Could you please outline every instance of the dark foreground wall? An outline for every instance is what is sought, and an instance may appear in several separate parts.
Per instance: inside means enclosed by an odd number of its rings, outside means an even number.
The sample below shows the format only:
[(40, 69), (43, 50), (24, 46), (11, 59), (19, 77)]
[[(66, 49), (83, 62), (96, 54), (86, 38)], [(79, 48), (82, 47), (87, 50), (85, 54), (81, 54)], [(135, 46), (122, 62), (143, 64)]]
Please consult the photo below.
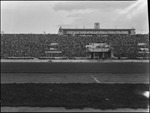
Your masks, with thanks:
[(46, 62), (48, 63), (42, 62), (28, 62), (24, 63), (12, 62), (2, 62), (1, 65), (1, 72), (3, 73), (7, 72), (12, 73), (12, 72), (17, 73), (24, 73), (22, 72), (31, 73), (66, 73), (148, 73), (149, 69), (149, 63), (137, 63), (133, 62), (123, 63), (62, 63)]

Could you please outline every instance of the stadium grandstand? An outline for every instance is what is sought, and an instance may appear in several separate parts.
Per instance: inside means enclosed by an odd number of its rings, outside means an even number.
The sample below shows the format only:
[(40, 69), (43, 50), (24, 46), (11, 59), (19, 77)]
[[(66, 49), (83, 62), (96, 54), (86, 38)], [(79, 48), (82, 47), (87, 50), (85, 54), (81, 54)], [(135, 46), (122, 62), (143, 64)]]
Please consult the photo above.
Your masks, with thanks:
[(70, 29), (62, 28), (60, 27), (58, 31), (58, 34), (61, 35), (101, 35), (116, 34), (124, 34), (128, 35), (126, 34), (130, 35), (134, 35), (135, 33), (135, 29), (134, 28), (130, 29), (102, 29), (100, 28), (100, 24), (99, 23), (95, 23), (94, 26), (94, 28), (90, 29), (84, 29), (86, 28), (80, 29), (75, 28), (77, 29)]
[(111, 48), (111, 50), (113, 53), (114, 58), (127, 58), (131, 59), (142, 58), (149, 58), (149, 35), (147, 34), (126, 35), (124, 34), (113, 34), (98, 36), (67, 36), (55, 34), (1, 34), (1, 59), (13, 58), (15, 59), (16, 57), (21, 58), (27, 58), (27, 57), (31, 59), (34, 58), (62, 58), (66, 59), (83, 58), (87, 59), (92, 57), (88, 54), (86, 46), (90, 44), (91, 43), (104, 43), (108, 44)]

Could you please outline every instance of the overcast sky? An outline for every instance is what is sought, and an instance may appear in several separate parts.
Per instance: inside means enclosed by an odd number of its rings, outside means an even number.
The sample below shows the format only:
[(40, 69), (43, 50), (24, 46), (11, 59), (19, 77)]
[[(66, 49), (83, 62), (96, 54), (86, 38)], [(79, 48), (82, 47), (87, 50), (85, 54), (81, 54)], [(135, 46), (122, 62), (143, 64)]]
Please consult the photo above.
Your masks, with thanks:
[(136, 1), (123, 1), (125, 2), (114, 1), (110, 2), (110, 1), (69, 1), (70, 2), (64, 1), (1, 1), (1, 30), (5, 33), (43, 33), (44, 31), (47, 33), (58, 33), (58, 30), (60, 26), (67, 28), (84, 28), (82, 27), (89, 28), (94, 28), (94, 23), (99, 21), (101, 29), (102, 28), (130, 28), (134, 27), (135, 28), (137, 33), (148, 33), (149, 29), (148, 24), (148, 17), (147, 0), (140, 0)]

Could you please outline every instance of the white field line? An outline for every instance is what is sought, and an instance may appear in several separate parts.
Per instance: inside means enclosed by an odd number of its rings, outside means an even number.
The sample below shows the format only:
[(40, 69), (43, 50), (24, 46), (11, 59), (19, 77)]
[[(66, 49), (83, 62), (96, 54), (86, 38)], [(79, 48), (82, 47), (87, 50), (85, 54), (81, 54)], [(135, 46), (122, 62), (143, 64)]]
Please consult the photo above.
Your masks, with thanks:
[(90, 75), (94, 80), (96, 83), (101, 83), (97, 78), (90, 74)]

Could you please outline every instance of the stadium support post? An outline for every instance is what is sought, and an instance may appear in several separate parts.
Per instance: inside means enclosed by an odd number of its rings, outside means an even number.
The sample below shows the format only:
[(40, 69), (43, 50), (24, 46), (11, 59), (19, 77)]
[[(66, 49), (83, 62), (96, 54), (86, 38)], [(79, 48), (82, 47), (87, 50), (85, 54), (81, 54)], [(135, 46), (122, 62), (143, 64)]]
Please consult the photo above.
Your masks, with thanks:
[(93, 59), (95, 59), (95, 52), (93, 52)]

